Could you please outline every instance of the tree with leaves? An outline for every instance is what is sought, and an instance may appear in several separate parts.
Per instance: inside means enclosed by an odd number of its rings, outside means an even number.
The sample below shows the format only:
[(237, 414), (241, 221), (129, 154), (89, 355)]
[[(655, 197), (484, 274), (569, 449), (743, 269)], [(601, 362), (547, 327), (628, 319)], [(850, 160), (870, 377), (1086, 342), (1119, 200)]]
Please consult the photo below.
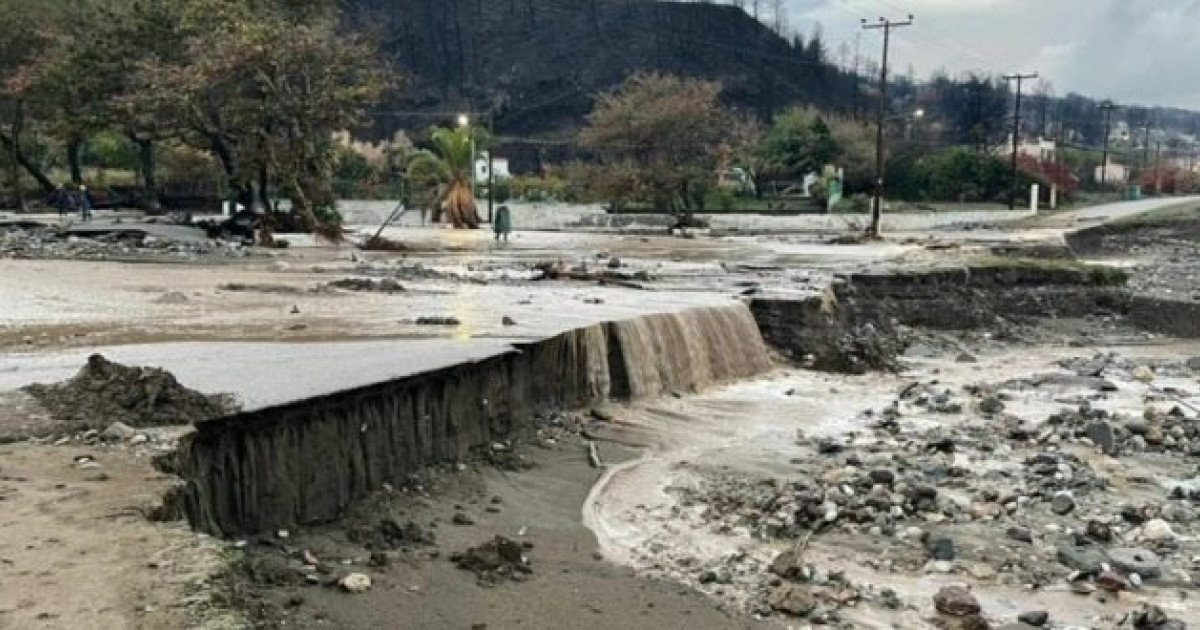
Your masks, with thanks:
[(140, 67), (140, 81), (149, 88), (140, 97), (175, 113), (185, 125), (184, 138), (212, 152), (220, 161), (231, 183), (248, 208), (254, 204), (252, 192), (256, 186), (262, 206), (268, 210), (267, 191), (273, 181), (291, 201), (292, 210), (303, 227), (310, 230), (332, 225), (335, 214), (331, 183), (337, 155), (332, 133), (364, 123), (367, 109), (397, 84), (394, 72), (380, 60), (376, 44), (365, 36), (341, 34), (334, 15), (315, 2), (244, 3), (239, 0), (189, 0), (182, 19), (187, 55), (185, 64), (147, 62)]
[(612, 186), (606, 191), (609, 198), (648, 201), (657, 211), (675, 214), (688, 224), (694, 212), (703, 211), (705, 198), (715, 187), (716, 171), (722, 156), (728, 154), (735, 135), (735, 114), (719, 103), (721, 86), (713, 82), (656, 74), (637, 74), (627, 79), (618, 89), (599, 98), (580, 136), (581, 145), (601, 158), (595, 174)]
[(159, 206), (155, 159), (155, 144), (182, 135), (183, 124), (178, 111), (168, 107), (169, 101), (159, 98), (154, 85), (148, 85), (138, 70), (147, 65), (171, 65), (182, 67), (190, 62), (179, 42), (188, 36), (181, 18), (188, 0), (143, 0), (131, 3), (114, 3), (101, 0), (78, 0), (60, 16), (59, 32), (52, 60), (38, 77), (40, 88), (53, 109), (46, 112), (52, 129), (66, 144), (72, 181), (82, 183), (80, 149), (88, 137), (107, 129), (116, 130), (128, 138), (138, 149), (138, 171), (142, 184), (142, 201), (147, 209), (156, 210)]
[(416, 153), (410, 159), (407, 170), (407, 178), (414, 184), (436, 189), (436, 193), (433, 197), (433, 221), (440, 221), (443, 208), (447, 218), (453, 227), (474, 229), (479, 227), (473, 184), (475, 163), (478, 151), (486, 147), (486, 138), (483, 130), (467, 127), (453, 129), (439, 128), (432, 130), (430, 141), (433, 150), (423, 150)]
[(21, 194), (20, 173), (22, 169), (36, 181), (44, 194), (53, 192), (55, 187), (40, 166), (28, 152), (26, 143), (29, 125), (37, 105), (37, 77), (49, 60), (47, 52), (52, 46), (56, 11), (61, 7), (56, 3), (40, 3), (17, 0), (0, 0), (0, 146), (9, 164), (9, 182), (20, 204), (25, 202)]
[(763, 164), (769, 172), (776, 176), (797, 178), (813, 172), (819, 172), (824, 166), (834, 164), (840, 154), (840, 148), (833, 138), (831, 129), (823, 116), (814, 109), (799, 107), (788, 110), (778, 116), (765, 135), (759, 148)]

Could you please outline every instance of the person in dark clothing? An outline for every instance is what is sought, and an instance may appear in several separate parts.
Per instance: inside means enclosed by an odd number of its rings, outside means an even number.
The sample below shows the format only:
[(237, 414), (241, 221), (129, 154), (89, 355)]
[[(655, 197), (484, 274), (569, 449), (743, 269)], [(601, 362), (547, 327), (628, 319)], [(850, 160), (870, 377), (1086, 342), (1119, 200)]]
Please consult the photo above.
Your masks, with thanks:
[(73, 212), (74, 208), (74, 200), (70, 192), (67, 188), (65, 184), (61, 184), (55, 193), (53, 201), (59, 212), (60, 219), (65, 218)]
[(91, 199), (86, 186), (81, 185), (79, 189), (78, 198), (78, 206), (81, 212), (82, 221), (90, 221), (92, 217), (92, 208)]

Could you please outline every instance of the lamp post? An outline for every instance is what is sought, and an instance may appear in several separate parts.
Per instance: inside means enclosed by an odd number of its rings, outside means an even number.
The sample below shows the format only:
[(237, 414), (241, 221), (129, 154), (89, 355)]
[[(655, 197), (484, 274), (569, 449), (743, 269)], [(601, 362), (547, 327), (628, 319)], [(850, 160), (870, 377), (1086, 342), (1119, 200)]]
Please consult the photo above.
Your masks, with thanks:
[[(494, 119), (491, 113), (487, 114), (488, 136), (489, 144), (487, 154), (487, 200), (488, 204), (487, 215), (487, 222), (492, 223), (494, 219), (494, 187), (492, 134), (494, 134)], [(476, 171), (477, 150), (474, 132), (471, 129), (471, 173), (472, 191), (476, 182)], [(460, 128), (470, 129), (470, 116), (464, 113), (459, 115), (457, 121)]]

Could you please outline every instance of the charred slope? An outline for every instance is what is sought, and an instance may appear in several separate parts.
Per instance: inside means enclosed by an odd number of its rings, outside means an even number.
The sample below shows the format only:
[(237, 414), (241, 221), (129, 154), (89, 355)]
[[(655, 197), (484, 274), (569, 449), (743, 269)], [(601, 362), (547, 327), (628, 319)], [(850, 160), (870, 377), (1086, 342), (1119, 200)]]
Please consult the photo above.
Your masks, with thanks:
[[(841, 85), (848, 92), (852, 84), (831, 65), (806, 61), (806, 54), (735, 7), (721, 5), (622, 0), (348, 0), (348, 12), (353, 24), (380, 32), (384, 47), (408, 78), (398, 109), (432, 111), (493, 111), (504, 134), (534, 134), (577, 129), (597, 93), (610, 89), (636, 71), (657, 71), (722, 81), (730, 105), (764, 116), (798, 100), (831, 106)], [(383, 111), (379, 117), (380, 130), (428, 125), (430, 119)]]

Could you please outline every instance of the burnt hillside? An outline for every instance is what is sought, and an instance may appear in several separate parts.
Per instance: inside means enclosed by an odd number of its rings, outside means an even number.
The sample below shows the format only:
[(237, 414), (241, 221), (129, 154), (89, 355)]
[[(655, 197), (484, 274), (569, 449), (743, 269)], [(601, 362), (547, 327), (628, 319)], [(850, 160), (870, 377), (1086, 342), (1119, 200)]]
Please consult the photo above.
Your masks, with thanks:
[(729, 105), (765, 117), (796, 101), (828, 106), (844, 100), (853, 83), (830, 65), (813, 60), (810, 55), (732, 6), (635, 0), (347, 0), (351, 23), (380, 33), (384, 47), (407, 77), (406, 90), (377, 117), (380, 130), (423, 127), (430, 120), (404, 113), (410, 111), (492, 111), (502, 135), (561, 135), (578, 129), (596, 94), (612, 88), (636, 70), (651, 70), (722, 81)]

